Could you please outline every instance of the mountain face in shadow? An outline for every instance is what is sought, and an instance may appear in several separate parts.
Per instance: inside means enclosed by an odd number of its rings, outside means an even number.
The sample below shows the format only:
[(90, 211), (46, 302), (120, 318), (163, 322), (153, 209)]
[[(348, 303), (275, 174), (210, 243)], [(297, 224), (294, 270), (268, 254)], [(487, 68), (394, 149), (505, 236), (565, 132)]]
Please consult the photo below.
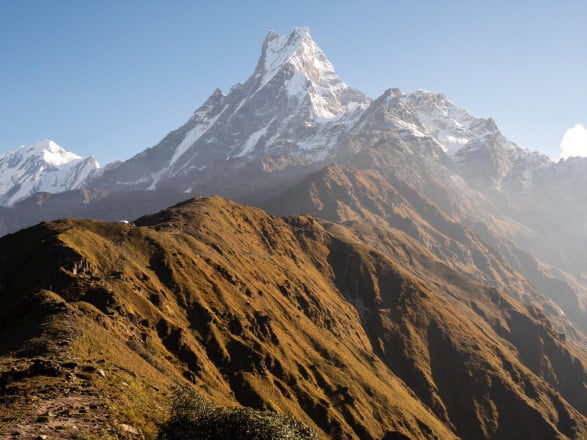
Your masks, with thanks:
[[(278, 218), (256, 209), (215, 197), (194, 199), (128, 224), (68, 219), (40, 225), (0, 239), (0, 295), (4, 306), (0, 314), (0, 392), (3, 403), (1, 433), (60, 425), (62, 433), (73, 432), (60, 411), (68, 410), (78, 429), (90, 429), (98, 423), (107, 432), (127, 425), (152, 438), (168, 415), (170, 390), (174, 382), (189, 383), (217, 405), (241, 405), (293, 415), (327, 438), (519, 438), (584, 438), (587, 434), (586, 356), (562, 337), (542, 311), (450, 267), (406, 233), (390, 229), (378, 247), (370, 237), (382, 231), (357, 224), (341, 225), (304, 216)], [(42, 404), (29, 405), (32, 390)], [(79, 414), (79, 407), (92, 408)]]

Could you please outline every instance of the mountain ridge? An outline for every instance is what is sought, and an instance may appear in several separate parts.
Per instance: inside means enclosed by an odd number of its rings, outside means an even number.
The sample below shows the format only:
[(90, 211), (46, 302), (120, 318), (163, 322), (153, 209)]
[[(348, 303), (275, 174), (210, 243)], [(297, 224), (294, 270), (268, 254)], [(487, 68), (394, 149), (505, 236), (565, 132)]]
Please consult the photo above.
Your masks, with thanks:
[[(540, 174), (556, 165), (545, 156), (520, 148), (503, 136), (492, 119), (478, 119), (452, 103), (443, 94), (420, 90), (406, 95), (397, 89), (389, 89), (380, 97), (373, 100), (342, 82), (335, 73), (332, 65), (312, 38), (308, 28), (302, 26), (283, 36), (273, 31), (267, 33), (255, 71), (244, 83), (234, 85), (226, 95), (217, 88), (183, 126), (171, 132), (158, 144), (121, 163), (114, 164), (101, 175), (88, 176), (83, 187), (112, 190), (173, 189), (191, 195), (198, 194), (198, 187), (212, 187), (224, 178), (241, 179), (240, 170), (265, 157), (278, 157), (283, 161), (301, 161), (306, 164), (325, 165), (369, 147), (378, 141), (366, 130), (425, 140), (435, 143), (455, 162), (450, 168), (482, 190), (488, 178), (497, 192), (504, 184), (531, 186), (534, 174)], [(442, 154), (432, 153), (441, 159)], [(76, 189), (71, 185), (65, 189)]]
[(587, 348), (587, 320), (587, 291), (562, 277), (558, 280), (543, 269), (535, 259), (488, 229), (476, 233), (475, 228), (467, 227), (438, 209), (436, 205), (400, 180), (382, 175), (378, 170), (345, 167), (332, 165), (310, 175), (299, 184), (291, 187), (286, 193), (273, 198), (262, 206), (270, 212), (280, 215), (289, 215), (302, 212), (345, 225), (356, 224), (358, 230), (379, 229), (378, 238), (370, 241), (372, 246), (382, 249), (384, 253), (394, 253), (392, 247), (383, 245), (394, 230), (400, 230), (420, 243), (446, 265), (486, 285), (491, 285), (528, 304), (539, 305), (549, 312), (550, 319), (581, 346)]
[[(586, 358), (558, 334), (540, 310), (522, 304), (492, 287), (484, 286), (436, 262), (422, 246), (395, 233), (395, 255), (380, 253), (345, 226), (317, 221), (309, 216), (280, 218), (218, 197), (193, 199), (127, 224), (79, 220), (64, 220), (40, 225), (0, 239), (0, 294), (8, 307), (1, 312), (0, 333), (13, 332), (17, 321), (35, 319), (22, 309), (27, 303), (43, 316), (52, 309), (39, 305), (39, 296), (52, 299), (69, 317), (70, 335), (61, 347), (69, 355), (60, 358), (47, 342), (34, 338), (22, 346), (16, 338), (1, 338), (0, 351), (4, 356), (21, 356), (13, 372), (0, 361), (1, 382), (14, 391), (46, 376), (44, 370), (35, 373), (22, 356), (27, 350), (54, 366), (78, 364), (69, 374), (97, 399), (96, 406), (109, 401), (108, 411), (100, 413), (106, 427), (130, 421), (116, 402), (141, 390), (145, 402), (158, 402), (160, 409), (150, 416), (149, 407), (133, 401), (134, 424), (146, 433), (153, 429), (153, 419), (164, 420), (170, 377), (187, 381), (218, 404), (236, 404), (275, 410), (296, 416), (331, 438), (380, 439), (399, 434), (413, 438), (479, 438), (512, 437), (531, 434), (535, 438), (581, 438), (587, 431)], [(81, 366), (98, 362), (104, 373), (85, 376)], [(67, 380), (56, 378), (53, 387), (71, 386)], [(17, 417), (38, 417), (31, 407)], [(116, 381), (129, 384), (116, 391)], [(22, 282), (22, 273), (35, 273)], [(101, 359), (89, 347), (98, 347)], [(10, 408), (19, 401), (9, 400)]]
[[(474, 252), (469, 255), (461, 243), (430, 224), (418, 230), (416, 235), (452, 264), (470, 274), (476, 270), (480, 280), (491, 280), (506, 291), (508, 276), (501, 275), (513, 270), (528, 276), (528, 293), (538, 289), (555, 298), (558, 305), (550, 307), (553, 319), (559, 319), (559, 306), (577, 322), (584, 316), (587, 286), (585, 232), (580, 222), (587, 199), (587, 158), (576, 158), (554, 164), (539, 153), (526, 151), (504, 137), (492, 119), (477, 118), (450, 102), (444, 95), (425, 91), (408, 94), (390, 88), (374, 101), (343, 83), (306, 28), (296, 28), (288, 36), (270, 32), (265, 39), (254, 73), (242, 84), (236, 84), (226, 95), (217, 89), (184, 125), (168, 134), (160, 143), (123, 162), (107, 168), (100, 176), (85, 183), (83, 189), (55, 195), (39, 194), (16, 204), (14, 209), (3, 209), (0, 225), (7, 232), (44, 219), (83, 216), (114, 220), (134, 218), (194, 195), (222, 195), (239, 201), (264, 206), (270, 199), (282, 196), (308, 176), (331, 164), (374, 172), (389, 195), (378, 201), (375, 217), (357, 203), (367, 222), (384, 213), (394, 215), (393, 197), (403, 192), (421, 207), (433, 203), (424, 212), (437, 211), (449, 219), (442, 228), (459, 229), (449, 223), (461, 224), (486, 240), (480, 265), (472, 264)], [(484, 274), (480, 268), (504, 267), (498, 259), (509, 261), (498, 276)], [(402, 214), (408, 224), (410, 215), (423, 216), (416, 208)], [(537, 259), (527, 258), (518, 250), (527, 250)], [(375, 191), (365, 191), (366, 197), (381, 196)], [(339, 191), (340, 203), (343, 207), (347, 196)], [(525, 282), (517, 280), (513, 291)], [(346, 205), (348, 215), (354, 208)]]

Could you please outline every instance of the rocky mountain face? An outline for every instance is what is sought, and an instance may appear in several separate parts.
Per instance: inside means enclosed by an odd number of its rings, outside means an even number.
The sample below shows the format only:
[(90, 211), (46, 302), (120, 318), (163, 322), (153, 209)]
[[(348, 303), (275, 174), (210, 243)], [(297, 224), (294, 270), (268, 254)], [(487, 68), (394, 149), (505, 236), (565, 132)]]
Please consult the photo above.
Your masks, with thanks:
[(311, 37), (307, 28), (300, 28), (285, 36), (270, 31), (263, 44), (262, 53), (253, 75), (245, 83), (234, 85), (226, 96), (218, 88), (193, 115), (187, 123), (167, 136), (158, 144), (107, 172), (95, 185), (101, 187), (156, 189), (170, 187), (188, 192), (198, 192), (198, 186), (214, 179), (219, 180), (238, 173), (241, 168), (252, 161), (268, 156), (285, 159), (286, 164), (320, 162), (332, 157), (340, 139), (370, 101), (365, 95), (342, 82), (335, 73), (332, 65)]
[[(79, 220), (64, 220), (40, 225), (0, 239), (0, 367), (0, 434), (46, 435), (56, 431), (65, 437), (77, 430), (105, 435), (132, 429), (150, 439), (157, 435), (157, 424), (167, 419), (173, 382), (189, 383), (217, 405), (243, 405), (290, 414), (311, 426), (324, 438), (564, 438), (584, 438), (587, 434), (587, 360), (585, 355), (562, 337), (539, 308), (526, 305), (493, 287), (487, 287), (446, 265), (412, 237), (396, 229), (385, 231), (383, 245), (375, 248), (368, 236), (383, 232), (356, 224), (348, 227), (303, 216), (279, 218), (220, 198), (199, 198), (127, 224)], [(39, 405), (27, 405), (27, 393), (38, 395)]]
[(47, 140), (28, 145), (24, 145), (13, 151), (0, 154), (0, 206), (10, 206), (39, 192), (57, 193), (80, 188), (90, 179), (97, 177), (100, 172), (99, 164), (91, 157), (83, 158), (65, 150), (54, 142)]

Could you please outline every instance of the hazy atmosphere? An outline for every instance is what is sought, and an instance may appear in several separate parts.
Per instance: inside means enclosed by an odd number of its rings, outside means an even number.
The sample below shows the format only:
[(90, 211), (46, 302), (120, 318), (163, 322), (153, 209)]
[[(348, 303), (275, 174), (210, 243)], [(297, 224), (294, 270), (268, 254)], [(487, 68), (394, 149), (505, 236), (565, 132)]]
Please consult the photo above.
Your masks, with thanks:
[[(183, 123), (217, 87), (227, 93), (231, 86), (252, 74), (264, 36), (272, 29), (285, 34), (296, 26), (309, 26), (314, 39), (329, 57), (342, 80), (376, 99), (385, 89), (396, 87), (407, 93), (420, 89), (443, 93), (453, 102), (478, 117), (493, 117), (504, 134), (522, 147), (540, 151), (557, 160), (562, 155), (587, 155), (585, 128), (587, 121), (587, 1), (526, 1), (506, 2), (452, 1), (432, 2), (377, 1), (215, 2), (170, 1), (21, 1), (0, 1), (0, 138), (0, 152), (12, 150), (21, 145), (48, 138), (83, 157), (92, 155), (103, 165), (113, 160), (125, 159), (159, 142), (166, 133)], [(567, 132), (561, 153), (561, 141)]]

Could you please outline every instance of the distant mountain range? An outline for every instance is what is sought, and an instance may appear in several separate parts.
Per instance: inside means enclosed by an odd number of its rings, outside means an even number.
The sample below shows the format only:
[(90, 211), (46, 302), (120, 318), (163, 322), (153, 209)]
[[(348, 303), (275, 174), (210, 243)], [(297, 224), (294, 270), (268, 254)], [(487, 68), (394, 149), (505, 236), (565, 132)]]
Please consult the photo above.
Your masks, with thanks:
[(77, 189), (82, 187), (89, 181), (99, 175), (101, 171), (98, 163), (91, 157), (85, 159), (65, 150), (53, 141), (46, 140), (22, 146), (11, 152), (0, 154), (0, 206), (11, 206), (15, 203), (39, 192), (56, 193)]
[[(68, 304), (86, 301), (98, 310), (87, 314), (97, 321), (116, 315), (116, 332), (155, 340), (162, 364), (175, 363), (173, 373), (209, 389), (209, 396), (260, 408), (286, 409), (330, 437), (349, 433), (349, 438), (498, 438), (581, 438), (587, 431), (587, 157), (554, 162), (544, 155), (521, 148), (504, 136), (493, 120), (474, 117), (441, 94), (421, 90), (408, 94), (391, 88), (375, 100), (343, 83), (305, 27), (285, 35), (269, 32), (253, 76), (224, 93), (216, 90), (186, 123), (131, 159), (99, 168), (92, 158), (82, 159), (47, 140), (0, 156), (0, 232), (6, 234), (45, 220), (70, 217), (132, 222), (128, 225), (70, 220), (43, 225), (3, 238), (5, 270), (0, 286), (17, 286), (19, 266), (35, 252), (15, 254), (5, 250), (53, 242), (39, 260), (40, 269), (54, 253), (67, 261), (26, 288), (53, 290)], [(304, 314), (309, 330), (277, 354), (270, 347), (273, 334), (283, 337)], [(151, 214), (194, 196), (218, 195), (256, 206), (283, 219), (219, 198), (197, 198), (156, 214)], [(390, 392), (406, 401), (387, 424)], [(231, 311), (258, 300), (254, 316), (233, 316)], [(374, 375), (391, 386), (380, 396), (372, 386)], [(317, 374), (310, 366), (322, 353), (328, 360)], [(244, 296), (233, 305), (223, 292)], [(331, 349), (330, 336), (347, 347)], [(339, 374), (358, 378), (352, 387)], [(302, 359), (296, 371), (288, 369), (294, 359)], [(367, 400), (374, 403), (368, 414), (363, 411)]]
[[(225, 96), (218, 88), (184, 125), (168, 134), (161, 142), (126, 161), (113, 164), (103, 172), (84, 172), (75, 179), (60, 179), (58, 184), (41, 183), (24, 187), (20, 180), (39, 182), (39, 168), (16, 166), (14, 160), (28, 160), (32, 157), (42, 165), (45, 152), (60, 149), (54, 142), (46, 141), (21, 148), (0, 158), (4, 180), (15, 183), (2, 185), (2, 205), (9, 206), (37, 192), (55, 193), (81, 188), (118, 191), (167, 188), (191, 194), (203, 193), (202, 188), (239, 192), (239, 176), (245, 177), (259, 169), (269, 173), (295, 167), (301, 168), (331, 163), (368, 148), (385, 136), (393, 135), (423, 146), (421, 153), (438, 162), (449, 159), (458, 173), (484, 182), (489, 178), (492, 189), (500, 189), (505, 183), (530, 185), (534, 175), (557, 167), (546, 156), (520, 148), (501, 134), (492, 119), (477, 119), (442, 95), (421, 90), (407, 95), (396, 89), (391, 89), (375, 100), (342, 82), (322, 51), (312, 39), (307, 28), (299, 28), (284, 36), (270, 31), (263, 44), (261, 55), (254, 73), (242, 84), (235, 84)], [(71, 164), (82, 159), (62, 150), (59, 165)], [(41, 172), (52, 173), (56, 164), (48, 161)], [(91, 157), (82, 162), (91, 168), (99, 168)], [(22, 169), (17, 177), (11, 174), (10, 169)], [(228, 176), (235, 182), (226, 183)], [(565, 170), (554, 174), (569, 174)], [(423, 158), (414, 157), (413, 163)]]
[(479, 233), (487, 231), (513, 243), (553, 266), (579, 279), (584, 284), (587, 280), (585, 213), (587, 202), (587, 158), (573, 158), (555, 163), (539, 153), (520, 148), (503, 136), (492, 119), (477, 119), (439, 94), (423, 91), (406, 94), (391, 88), (375, 101), (342, 82), (306, 28), (296, 28), (288, 36), (270, 32), (265, 39), (255, 71), (243, 84), (235, 84), (226, 95), (217, 89), (184, 125), (168, 134), (161, 142), (126, 161), (114, 163), (101, 170), (92, 158), (82, 159), (59, 148), (54, 142), (44, 141), (0, 156), (0, 202), (5, 206), (0, 217), (0, 231), (5, 233), (47, 219), (69, 216), (84, 216), (113, 220), (133, 218), (191, 196), (220, 194), (247, 203), (261, 204), (285, 191), (311, 173), (333, 163), (354, 168), (377, 169), (383, 177), (392, 176), (417, 191), (448, 216)]

